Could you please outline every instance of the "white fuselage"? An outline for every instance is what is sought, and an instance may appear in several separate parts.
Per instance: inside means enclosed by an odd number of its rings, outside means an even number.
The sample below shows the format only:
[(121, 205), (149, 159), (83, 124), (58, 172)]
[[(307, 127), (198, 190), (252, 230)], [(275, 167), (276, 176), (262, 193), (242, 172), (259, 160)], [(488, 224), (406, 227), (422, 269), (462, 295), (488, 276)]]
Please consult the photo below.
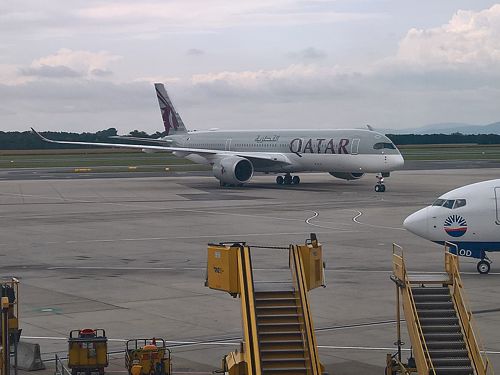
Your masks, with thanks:
[(424, 208), (407, 217), (404, 222), (404, 227), (412, 233), (437, 243), (451, 242), (456, 244), (460, 249), (471, 250), (495, 251), (500, 250), (500, 178), (468, 185), (448, 192), (439, 197), (433, 205)]
[[(401, 168), (404, 163), (402, 156), (389, 139), (383, 135), (373, 131), (353, 129), (344, 130), (298, 130), (224, 131), (192, 132), (182, 135), (171, 136), (172, 145), (181, 148), (217, 150), (235, 153), (240, 153), (244, 157), (253, 153), (273, 154), (277, 161), (282, 160), (288, 162), (281, 165), (276, 163), (271, 164), (254, 162), (254, 171), (275, 173), (309, 171), (371, 173), (388, 172)], [(173, 154), (201, 164), (212, 164), (217, 160), (226, 156), (222, 154), (214, 155), (203, 155), (186, 151), (177, 151)], [(393, 148), (375, 148), (377, 144), (390, 144)]]

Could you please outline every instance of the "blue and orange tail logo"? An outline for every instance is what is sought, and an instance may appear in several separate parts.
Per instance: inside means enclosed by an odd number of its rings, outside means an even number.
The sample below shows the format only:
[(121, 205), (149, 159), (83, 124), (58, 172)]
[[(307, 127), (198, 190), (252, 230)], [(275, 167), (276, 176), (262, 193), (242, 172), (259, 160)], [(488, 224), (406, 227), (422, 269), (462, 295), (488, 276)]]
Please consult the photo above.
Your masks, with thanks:
[(458, 215), (450, 215), (445, 221), (444, 225), (444, 229), (448, 235), (449, 235), (453, 237), (460, 237), (464, 235), (466, 233), (467, 229), (467, 225), (466, 221), (462, 216)]

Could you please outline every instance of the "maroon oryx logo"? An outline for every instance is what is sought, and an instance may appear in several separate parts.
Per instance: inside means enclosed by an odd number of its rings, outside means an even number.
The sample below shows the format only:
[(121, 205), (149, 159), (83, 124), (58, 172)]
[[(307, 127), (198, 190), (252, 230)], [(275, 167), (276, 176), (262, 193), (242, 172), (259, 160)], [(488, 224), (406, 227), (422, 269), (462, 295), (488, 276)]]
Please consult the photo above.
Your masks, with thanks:
[(171, 128), (173, 128), (175, 132), (178, 128), (178, 122), (175, 114), (171, 108), (171, 107), (167, 105), (163, 110), (162, 118), (163, 120), (165, 130), (167, 134), (168, 135)]

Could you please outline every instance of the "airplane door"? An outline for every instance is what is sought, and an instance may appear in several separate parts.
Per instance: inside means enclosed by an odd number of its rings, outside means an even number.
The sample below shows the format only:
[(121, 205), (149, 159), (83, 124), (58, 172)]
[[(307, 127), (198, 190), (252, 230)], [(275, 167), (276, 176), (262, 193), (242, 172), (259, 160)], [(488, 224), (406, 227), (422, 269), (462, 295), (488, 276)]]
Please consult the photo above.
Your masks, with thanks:
[(358, 151), (359, 147), (360, 139), (356, 139), (358, 138), (354, 139), (353, 140), (351, 146), (351, 154), (353, 155), (357, 155), (359, 150)]
[(495, 187), (494, 189), (495, 193), (496, 211), (496, 218), (495, 223), (498, 225), (500, 225), (500, 187)]
[(230, 151), (231, 145), (231, 143), (232, 139), (228, 139), (226, 140), (225, 149), (226, 151)]

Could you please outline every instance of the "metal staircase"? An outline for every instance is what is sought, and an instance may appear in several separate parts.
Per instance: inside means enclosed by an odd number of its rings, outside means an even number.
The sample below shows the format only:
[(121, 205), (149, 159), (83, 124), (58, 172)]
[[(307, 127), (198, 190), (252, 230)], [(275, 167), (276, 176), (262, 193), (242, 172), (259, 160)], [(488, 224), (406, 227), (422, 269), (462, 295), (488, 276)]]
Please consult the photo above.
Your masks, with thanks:
[(303, 329), (301, 321), (303, 317), (299, 311), (297, 305), (297, 296), (291, 285), (288, 290), (259, 291), (255, 293), (256, 312), (259, 341), (260, 356), (262, 365), (262, 374), (279, 374), (302, 375), (306, 374), (311, 371), (309, 362), (307, 356), (307, 351), (302, 333)]
[[(394, 273), (391, 279), (396, 283), (398, 336), (398, 356), (388, 357), (387, 375), (393, 375), (398, 373), (407, 374), (416, 372), (420, 375), (483, 375), (494, 374), (489, 362), (480, 349), (479, 342), (473, 328), (472, 314), (465, 301), (462, 282), (460, 277), (458, 257), (448, 251), (445, 252), (445, 274), (427, 274), (421, 275), (408, 273), (401, 248), (394, 244), (393, 249), (393, 267)], [(401, 318), (400, 307), (402, 305), (414, 356), (411, 366), (401, 362), (401, 345), (400, 326)]]
[(412, 293), (414, 300), (423, 335), (422, 341), (426, 342), (427, 347), (430, 359), (434, 368), (436, 375), (444, 375), (448, 374), (457, 375), (474, 375), (474, 373), (468, 353), (466, 344), (452, 299), (449, 288), (441, 286), (432, 286), (422, 284), (415, 286), (412, 285)]

